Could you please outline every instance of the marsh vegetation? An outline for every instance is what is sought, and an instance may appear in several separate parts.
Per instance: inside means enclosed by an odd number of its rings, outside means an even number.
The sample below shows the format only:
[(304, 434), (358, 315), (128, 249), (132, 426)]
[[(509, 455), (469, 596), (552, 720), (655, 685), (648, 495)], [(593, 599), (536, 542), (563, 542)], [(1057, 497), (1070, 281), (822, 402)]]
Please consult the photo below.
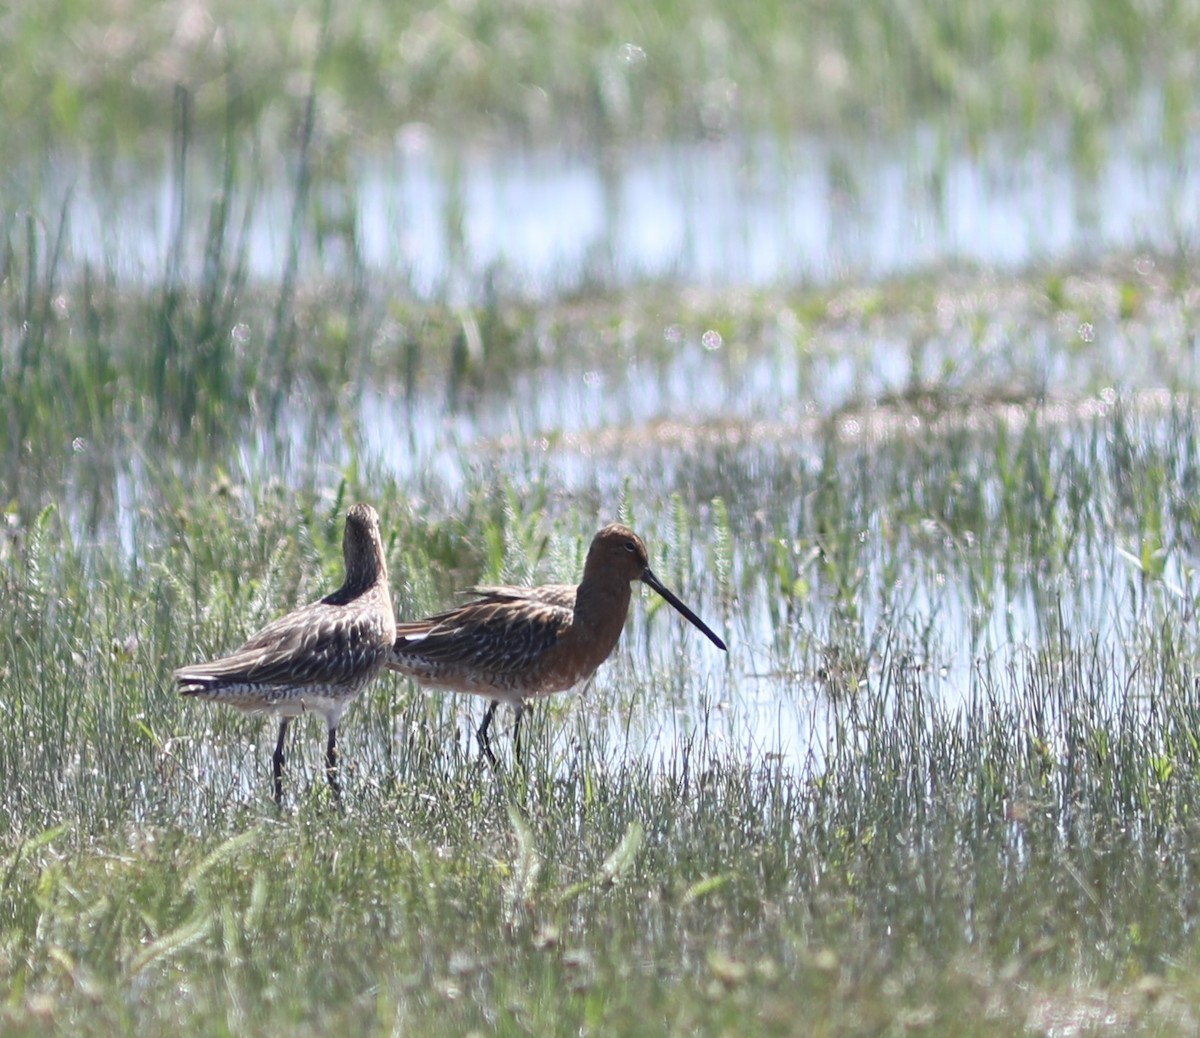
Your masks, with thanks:
[[(341, 5), (284, 10), (278, 5), (13, 5), (0, 20), (5, 237), (0, 271), (0, 777), (6, 816), (0, 834), (0, 1029), (15, 1034), (638, 1033), (1182, 1033), (1194, 1026), (1200, 737), (1195, 563), (1200, 536), (1200, 417), (1195, 409), (1197, 294), (1192, 277), (1195, 17), (1180, 5), (967, 3), (631, 6)], [(271, 619), (338, 586), (344, 511), (360, 499), (379, 509), (398, 617), (426, 616), (472, 583), (576, 581), (593, 531), (619, 518), (646, 538), (654, 571), (729, 642), (722, 655), (650, 595), (638, 596), (617, 652), (584, 689), (537, 703), (526, 719), (527, 766), (516, 768), (500, 714), (499, 770), (481, 765), (472, 736), (484, 703), (381, 677), (343, 720), (344, 805), (329, 801), (315, 719), (294, 743), (285, 811), (271, 803), (272, 724), (183, 702), (169, 680), (175, 667), (225, 652)], [(593, 233), (569, 256), (520, 238), (523, 213), (555, 226), (576, 216), (570, 193), (505, 195), (523, 165), (596, 178), (579, 197)], [(682, 178), (697, 200), (660, 253), (630, 231)], [(1025, 200), (1056, 183), (1073, 216), (1061, 234), (1044, 222), (1060, 195), (973, 223), (1018, 170)], [(732, 154), (737, 182), (713, 221), (706, 206)], [(802, 180), (817, 153), (819, 192), (774, 191)], [(785, 208), (795, 233), (761, 237)], [(768, 241), (782, 259), (751, 269)]]

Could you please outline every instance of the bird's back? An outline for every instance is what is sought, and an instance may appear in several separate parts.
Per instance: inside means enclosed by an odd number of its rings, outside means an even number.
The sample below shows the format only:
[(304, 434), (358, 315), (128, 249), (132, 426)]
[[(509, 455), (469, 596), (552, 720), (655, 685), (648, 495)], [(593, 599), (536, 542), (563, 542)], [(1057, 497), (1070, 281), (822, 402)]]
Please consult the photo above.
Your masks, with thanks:
[(327, 686), (355, 685), (377, 672), (394, 637), (395, 623), (387, 590), (374, 588), (346, 602), (338, 592), (322, 600), (289, 613), (259, 631), (233, 653), (213, 661), (186, 666), (174, 672), (182, 694), (210, 694), (231, 688)]
[(558, 675), (555, 662), (568, 639), (573, 619), (574, 585), (547, 585), (539, 587), (483, 586), (472, 589), (478, 598), (454, 609), (417, 621), (397, 624), (397, 636), (386, 665), (427, 685), (458, 691), (509, 698), (561, 690), (575, 683)]

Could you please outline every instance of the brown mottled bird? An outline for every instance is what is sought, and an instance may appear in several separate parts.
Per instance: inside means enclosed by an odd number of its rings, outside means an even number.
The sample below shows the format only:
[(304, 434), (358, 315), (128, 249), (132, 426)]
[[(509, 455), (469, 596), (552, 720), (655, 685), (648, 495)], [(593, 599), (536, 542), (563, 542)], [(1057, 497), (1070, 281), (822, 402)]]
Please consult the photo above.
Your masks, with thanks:
[(616, 523), (600, 529), (591, 543), (580, 585), (549, 585), (537, 587), (487, 586), (471, 589), (479, 598), (459, 607), (422, 620), (397, 624), (396, 640), (386, 660), (387, 667), (414, 678), (420, 685), (485, 696), (491, 701), (476, 735), (482, 751), (495, 763), (487, 733), (496, 709), (502, 701), (515, 707), (514, 743), (517, 737), (526, 699), (566, 690), (591, 675), (616, 647), (628, 613), (633, 580), (647, 583), (724, 651), (726, 646), (650, 569), (645, 544), (630, 528)]
[(335, 796), (341, 795), (337, 775), (336, 731), (345, 710), (380, 671), (397, 632), (377, 512), (368, 504), (354, 504), (347, 513), (343, 544), (346, 574), (342, 588), (319, 601), (296, 610), (271, 623), (226, 657), (181, 668), (174, 673), (182, 694), (229, 705), (248, 713), (273, 714), (281, 718), (273, 765), (275, 800), (281, 803), (285, 737), (290, 719), (305, 713), (322, 713), (328, 725), (326, 775)]

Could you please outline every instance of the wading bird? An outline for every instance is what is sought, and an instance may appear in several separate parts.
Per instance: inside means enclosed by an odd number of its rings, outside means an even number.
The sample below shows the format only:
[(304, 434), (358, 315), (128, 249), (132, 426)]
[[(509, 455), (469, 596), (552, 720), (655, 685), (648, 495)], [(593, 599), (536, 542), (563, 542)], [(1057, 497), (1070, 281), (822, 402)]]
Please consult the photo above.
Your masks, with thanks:
[(227, 657), (179, 668), (174, 675), (182, 694), (232, 706), (247, 713), (270, 714), (281, 718), (273, 759), (274, 793), (277, 804), (281, 803), (285, 739), (290, 719), (306, 713), (323, 714), (328, 727), (326, 776), (335, 797), (340, 796), (336, 747), (337, 728), (342, 715), (382, 667), (397, 635), (378, 515), (370, 505), (356, 503), (347, 513), (343, 545), (346, 576), (342, 588), (317, 602), (298, 609), (269, 624)]
[(476, 734), (482, 752), (495, 764), (488, 733), (496, 708), (503, 702), (515, 707), (514, 740), (516, 744), (525, 701), (532, 698), (566, 690), (592, 675), (616, 647), (629, 610), (632, 582), (640, 580), (654, 589), (723, 651), (726, 644), (655, 576), (649, 565), (646, 546), (632, 530), (618, 523), (600, 529), (591, 543), (579, 585), (549, 585), (537, 587), (485, 586), (471, 589), (478, 598), (459, 607), (422, 620), (397, 624), (395, 642), (387, 656), (386, 667), (414, 678), (420, 685), (485, 696), (491, 701)]

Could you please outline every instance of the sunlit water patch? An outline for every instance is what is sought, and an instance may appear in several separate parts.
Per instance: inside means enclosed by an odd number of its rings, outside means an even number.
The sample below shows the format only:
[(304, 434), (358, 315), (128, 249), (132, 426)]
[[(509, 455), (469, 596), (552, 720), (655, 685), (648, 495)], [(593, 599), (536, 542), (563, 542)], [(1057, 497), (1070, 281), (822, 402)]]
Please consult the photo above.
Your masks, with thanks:
[[(1199, 587), (1187, 538), (1166, 529), (1161, 573), (1144, 573), (1137, 487), (1118, 485), (1123, 470), (1114, 457), (1136, 445), (1156, 457), (1185, 459), (1191, 421), (1178, 398), (1153, 393), (1129, 400), (1126, 418), (1137, 432), (1113, 435), (1120, 407), (1112, 393), (1082, 405), (1009, 405), (931, 419), (886, 407), (831, 417), (775, 407), (770, 391), (746, 394), (743, 419), (728, 416), (711, 434), (693, 420), (705, 408), (704, 377), (631, 380), (657, 388), (608, 393), (580, 378), (571, 379), (567, 399), (519, 418), (498, 401), (454, 418), (427, 401), (406, 417), (402, 402), (383, 394), (365, 399), (361, 431), (362, 465), (414, 488), (413, 508), (424, 508), (423, 493), (446, 510), (488, 471), (522, 486), (544, 481), (559, 501), (601, 502), (588, 522), (608, 521), (626, 497), (653, 552), (671, 548), (662, 577), (729, 641), (729, 654), (718, 652), (648, 591), (638, 596), (616, 656), (600, 670), (587, 695), (566, 697), (566, 717), (601, 730), (606, 751), (660, 756), (663, 767), (681, 744), (703, 737), (756, 748), (819, 768), (840, 714), (867, 690), (926, 695), (943, 710), (964, 711), (1031, 659), (1059, 659), (1065, 645), (1094, 644), (1114, 667), (1134, 669), (1149, 633), (1165, 619), (1191, 614)], [(1084, 464), (1091, 484), (1084, 497), (1096, 520), (1052, 540), (1029, 489), (1005, 489), (996, 457), (1036, 426), (1036, 447), (1020, 464), (1038, 463), (1060, 484)], [(366, 726), (366, 752), (393, 760), (408, 736), (402, 728)], [(723, 577), (716, 564), (713, 500), (720, 497), (728, 511), (733, 542)], [(460, 743), (468, 746), (481, 703), (451, 696)], [(316, 450), (296, 449), (297, 465), (320, 457), (334, 483), (341, 456), (337, 438)], [(248, 473), (287, 479), (265, 447), (243, 454)], [(977, 490), (978, 509), (959, 521), (938, 512), (939, 503)], [(537, 435), (538, 422), (570, 412), (569, 434)], [(834, 478), (841, 483), (837, 508), (827, 511), (815, 501)], [(1005, 493), (1017, 494), (1016, 528), (1007, 528)], [(680, 507), (690, 515), (691, 532), (680, 538), (673, 516)], [(698, 348), (682, 367), (721, 362)], [(767, 540), (794, 542), (777, 563)], [(542, 579), (576, 580), (577, 572), (546, 572)], [(250, 783), (259, 757), (244, 762)], [(1067, 524), (1064, 497), (1056, 519)], [(568, 724), (558, 739), (576, 738)], [(648, 422), (629, 428), (635, 414)]]
[[(1088, 498), (1099, 523), (1046, 546), (1053, 559), (1032, 555), (1021, 530), (1008, 530), (994, 459), (998, 430), (1023, 433), (1034, 413), (1027, 406), (1008, 406), (931, 424), (884, 410), (833, 423), (803, 414), (779, 415), (763, 434), (655, 442), (654, 436), (604, 436), (603, 402), (574, 410), (578, 428), (593, 427), (597, 435), (527, 444), (516, 434), (476, 445), (518, 484), (536, 477), (585, 500), (616, 502), (632, 486), (635, 509), (668, 516), (674, 494), (693, 512), (694, 533), (681, 567), (692, 583), (678, 589), (730, 642), (728, 657), (713, 651), (667, 608), (649, 611), (653, 595), (641, 595), (617, 654), (574, 708), (607, 730), (606, 745), (624, 750), (635, 740), (640, 754), (665, 753), (697, 735), (753, 745), (793, 762), (820, 764), (838, 711), (867, 688), (918, 688), (947, 711), (964, 713), (1031, 660), (1059, 660), (1082, 644), (1104, 652), (1107, 667), (1132, 672), (1155, 624), (1191, 611), (1199, 587), (1185, 539), (1168, 552), (1159, 575), (1140, 570), (1141, 533), (1111, 511), (1113, 451), (1128, 449), (1108, 434), (1116, 399), (1108, 396), (1091, 407), (1048, 406), (1040, 412), (1047, 462), (1063, 479), (1069, 453), (1094, 467)], [(821, 484), (822, 458), (832, 435), (849, 471), (862, 465), (864, 486), (847, 483), (845, 525), (835, 536), (862, 538), (851, 568), (856, 586), (850, 599), (821, 568), (822, 537), (808, 503)], [(933, 512), (913, 516), (914, 503), (891, 482), (955, 481), (974, 464), (983, 480), (981, 525), (953, 528)], [(1152, 394), (1145, 396), (1136, 439), (1172, 456), (1187, 454), (1171, 439), (1186, 432), (1187, 419), (1166, 419), (1172, 397)], [(736, 533), (725, 586), (714, 573), (709, 501), (716, 495), (725, 499)], [(772, 577), (756, 532), (806, 541), (793, 571)], [(974, 431), (966, 445), (938, 446), (957, 421)], [(648, 683), (662, 694), (620, 705), (622, 692)], [(463, 447), (442, 456), (431, 443), (427, 460), (451, 466)], [(494, 433), (506, 420), (496, 414), (482, 421)], [(460, 719), (465, 739), (472, 721), (466, 707)], [(1038, 525), (1032, 513), (1019, 521)]]
[[(1200, 203), (1196, 138), (1168, 151), (1152, 102), (1141, 120), (1103, 133), (1095, 162), (1082, 167), (1071, 154), (1068, 133), (1047, 132), (1031, 143), (1002, 134), (969, 148), (929, 130), (886, 141), (803, 139), (648, 145), (596, 155), (468, 149), (414, 130), (388, 155), (364, 155), (351, 162), (345, 179), (313, 188), (323, 219), (304, 251), (308, 276), (344, 277), (353, 251), (376, 277), (395, 279), (397, 288), (456, 299), (478, 298), (491, 278), (535, 297), (587, 283), (624, 283), (661, 278), (694, 285), (760, 285), (882, 277), (965, 260), (1001, 269), (1134, 246), (1167, 249), (1195, 239)], [(72, 256), (135, 278), (162, 276), (177, 220), (177, 196), (170, 178), (135, 169), (92, 175), (88, 164), (59, 161), (34, 179), (33, 198), (14, 200), (53, 221), (66, 190), (71, 189), (69, 236)], [(293, 192), (274, 170), (251, 195), (239, 184), (235, 226), (244, 228), (249, 272), (266, 281), (278, 278), (291, 247)], [(189, 172), (187, 225), (198, 228), (188, 250), (194, 273), (202, 268), (209, 206), (220, 185), (215, 173), (199, 164)]]

